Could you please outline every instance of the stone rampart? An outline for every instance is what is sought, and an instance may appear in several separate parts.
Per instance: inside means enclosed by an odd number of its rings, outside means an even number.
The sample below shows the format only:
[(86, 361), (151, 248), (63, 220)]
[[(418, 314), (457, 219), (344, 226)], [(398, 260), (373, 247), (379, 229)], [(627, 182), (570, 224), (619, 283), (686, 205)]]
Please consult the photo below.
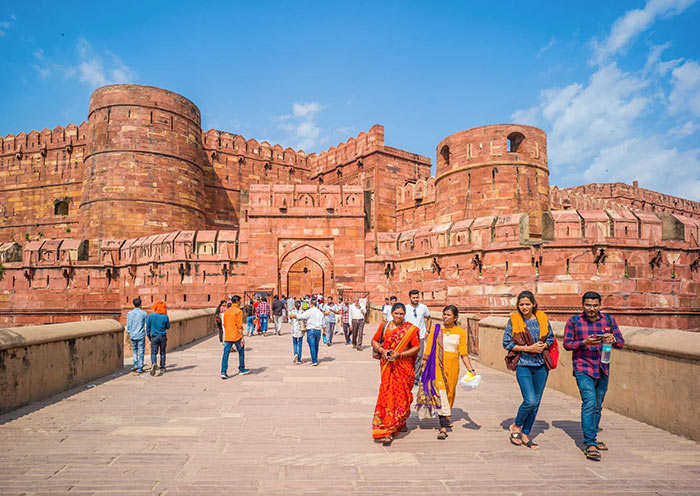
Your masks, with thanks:
[[(622, 326), (621, 331), (625, 339), (625, 349), (613, 351), (611, 358), (611, 377), (604, 407), (669, 431), (700, 441), (700, 425), (697, 420), (697, 399), (700, 395), (700, 334), (670, 329), (656, 329)], [(502, 339), (507, 319), (503, 317), (489, 317), (479, 322), (479, 362), (487, 366), (506, 371), (504, 357), (506, 353), (502, 347)], [(550, 372), (547, 387), (561, 391), (571, 396), (580, 397), (572, 372), (572, 353), (563, 349), (564, 322), (553, 322), (552, 327), (559, 342), (560, 360), (557, 369)], [(513, 394), (519, 394), (517, 383), (513, 376)], [(556, 419), (556, 412), (549, 412), (549, 419)], [(543, 405), (548, 401), (544, 394)]]
[(112, 320), (97, 320), (88, 322), (76, 322), (42, 326), (29, 326), (17, 328), (0, 329), (0, 414), (58, 393), (122, 369), (123, 365), (122, 324)]

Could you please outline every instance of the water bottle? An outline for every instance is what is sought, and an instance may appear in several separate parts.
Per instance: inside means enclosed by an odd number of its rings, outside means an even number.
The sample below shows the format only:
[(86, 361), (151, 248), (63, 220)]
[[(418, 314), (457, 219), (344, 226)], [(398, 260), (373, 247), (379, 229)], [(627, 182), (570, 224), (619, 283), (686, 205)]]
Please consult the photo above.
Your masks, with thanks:
[[(601, 363), (606, 364), (610, 364), (610, 359), (612, 347), (612, 343), (603, 342), (601, 349)], [(604, 335), (610, 332), (610, 326), (605, 326), (603, 331)]]

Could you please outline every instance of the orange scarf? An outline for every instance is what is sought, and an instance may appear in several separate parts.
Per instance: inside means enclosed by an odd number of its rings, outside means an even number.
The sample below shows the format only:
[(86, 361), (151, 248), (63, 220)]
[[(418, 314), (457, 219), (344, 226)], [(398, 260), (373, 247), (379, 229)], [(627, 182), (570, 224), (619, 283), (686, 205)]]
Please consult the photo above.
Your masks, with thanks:
[[(540, 331), (540, 340), (544, 342), (547, 336), (549, 327), (548, 323), (548, 319), (545, 313), (539, 310), (534, 314), (538, 322)], [(523, 333), (528, 332), (526, 325), (520, 313), (519, 312), (515, 312), (510, 315), (513, 330), (513, 334), (521, 332)]]
[(163, 314), (167, 314), (166, 303), (163, 301), (159, 301), (155, 303), (154, 303), (151, 308), (155, 313)]

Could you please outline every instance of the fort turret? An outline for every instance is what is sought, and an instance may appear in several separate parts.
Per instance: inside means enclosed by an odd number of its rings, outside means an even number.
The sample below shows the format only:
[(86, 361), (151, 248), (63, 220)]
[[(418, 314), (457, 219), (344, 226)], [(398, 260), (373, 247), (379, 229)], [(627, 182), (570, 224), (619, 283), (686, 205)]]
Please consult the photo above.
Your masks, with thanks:
[(194, 103), (175, 93), (158, 88), (136, 85), (113, 85), (97, 89), (91, 96), (88, 120), (88, 131), (83, 190), (80, 207), (80, 228), (84, 238), (112, 238), (148, 235), (175, 229), (188, 230), (204, 229), (205, 225), (205, 214), (203, 210), (203, 155), (200, 112)]
[(549, 209), (549, 189), (546, 134), (543, 130), (533, 127), (514, 124), (505, 124), (478, 127), (453, 134), (439, 143), (437, 147), (436, 176), (436, 224), (491, 215), (500, 216), (522, 212), (529, 213), (531, 234), (536, 236), (541, 234), (541, 213)]

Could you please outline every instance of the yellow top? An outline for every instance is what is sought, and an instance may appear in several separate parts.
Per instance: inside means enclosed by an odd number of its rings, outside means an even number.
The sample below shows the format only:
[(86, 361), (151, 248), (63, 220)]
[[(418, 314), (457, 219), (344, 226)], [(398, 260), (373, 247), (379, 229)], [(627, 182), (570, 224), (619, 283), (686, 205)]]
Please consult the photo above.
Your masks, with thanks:
[[(467, 338), (467, 334), (465, 330), (459, 326), (456, 325), (449, 329), (445, 328), (441, 323), (441, 329), (443, 333), (443, 341), (444, 351), (447, 353), (457, 353), (459, 356), (468, 354)], [(425, 344), (425, 349), (424, 353), (427, 357), (431, 352), (435, 327), (433, 326)]]

